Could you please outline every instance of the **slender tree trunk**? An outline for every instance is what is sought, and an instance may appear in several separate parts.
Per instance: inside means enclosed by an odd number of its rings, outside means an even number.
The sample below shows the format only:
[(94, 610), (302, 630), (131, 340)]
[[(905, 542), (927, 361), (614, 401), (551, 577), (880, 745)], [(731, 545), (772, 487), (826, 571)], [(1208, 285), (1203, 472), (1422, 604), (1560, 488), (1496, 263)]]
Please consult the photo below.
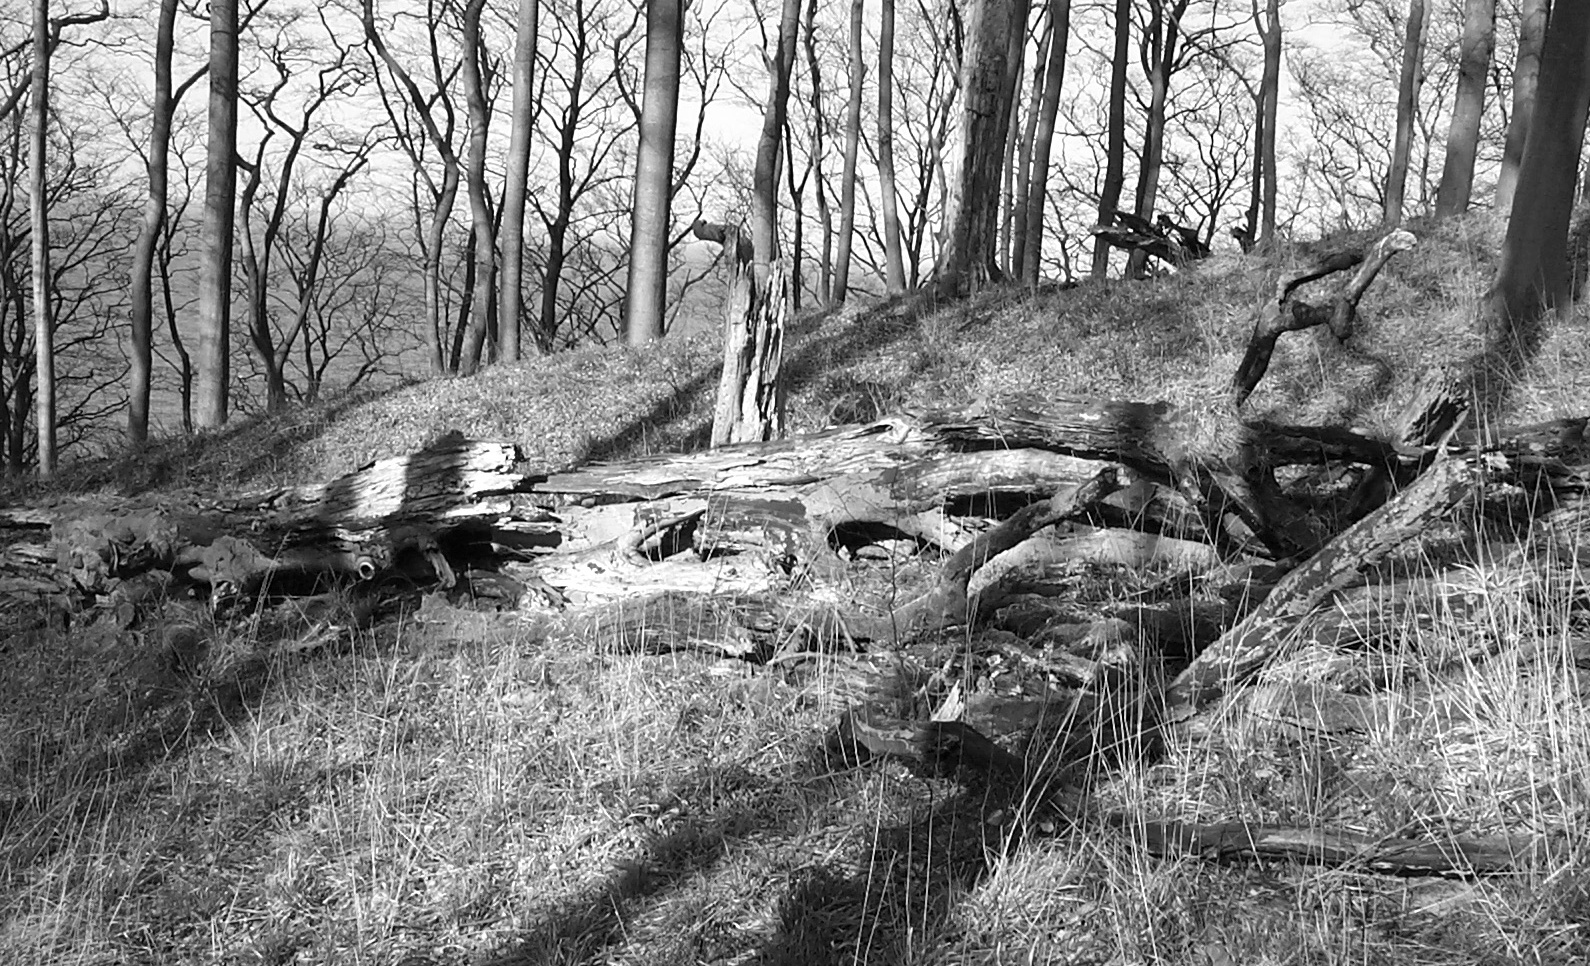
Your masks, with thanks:
[(1551, 14), (1542, 52), (1537, 103), (1520, 165), (1519, 182), (1530, 188), (1515, 195), (1496, 282), (1491, 292), (1489, 310), (1481, 317), (1488, 343), (1515, 364), (1527, 358), (1539, 340), (1541, 318), (1547, 310), (1565, 311), (1572, 305), (1567, 260), (1567, 236), (1590, 98), (1590, 3), (1557, 2)]
[[(510, 140), (507, 157), (501, 233), (502, 273), (498, 318), (501, 358), (507, 362), (517, 362), (521, 354), (521, 333), (525, 211), (528, 185), (528, 168), (535, 109), (533, 86), (534, 78), (534, 56), (538, 33), (539, 0), (519, 0), (512, 74), (512, 110)], [(550, 350), (548, 332), (537, 331), (530, 348), (539, 354)]]
[(198, 383), (195, 422), (199, 429), (216, 429), (228, 420), (230, 364), (231, 278), (235, 208), (235, 168), (238, 90), (238, 0), (211, 0), (210, 11), (209, 117), (202, 250), (203, 267), (199, 302), (199, 344), (197, 354)]
[(1453, 114), (1448, 135), (1444, 167), (1436, 198), (1435, 213), (1442, 216), (1465, 212), (1469, 207), (1488, 72), (1494, 38), (1495, 0), (1466, 0), (1464, 26), (1460, 44), (1459, 74)]
[(1039, 121), (1034, 141), (1032, 168), (1024, 210), (1026, 214), (1026, 240), (1022, 257), (1023, 280), (1030, 286), (1037, 286), (1041, 273), (1041, 254), (1048, 194), (1048, 177), (1054, 132), (1063, 85), (1069, 36), (1070, 0), (1050, 0), (1050, 16), (1053, 27), (1045, 73), (1045, 83)]
[[(1152, 221), (1157, 201), (1159, 182), (1162, 174), (1165, 126), (1169, 100), (1169, 84), (1176, 57), (1176, 44), (1180, 34), (1180, 21), (1189, 0), (1149, 0), (1151, 10), (1148, 34), (1143, 45), (1145, 62), (1148, 67), (1150, 94), (1136, 196), (1136, 215), (1145, 220)], [(1128, 264), (1128, 277), (1141, 275), (1148, 257), (1140, 250), (1132, 251)]]
[(1388, 228), (1401, 224), (1405, 202), (1406, 186), (1423, 75), (1424, 32), (1428, 12), (1425, 0), (1410, 0), (1402, 54), (1395, 132), (1385, 194), (1383, 225)]
[(1276, 134), (1278, 126), (1279, 84), (1282, 51), (1282, 30), (1278, 0), (1267, 0), (1262, 41), (1264, 53), (1264, 63), (1261, 81), (1263, 100), (1263, 120), (1260, 129), (1259, 153), (1263, 171), (1263, 183), (1259, 245), (1267, 248), (1275, 244), (1277, 200), (1277, 179)]
[(776, 45), (771, 64), (770, 90), (759, 138), (753, 173), (752, 225), (753, 276), (760, 292), (766, 284), (770, 267), (778, 256), (777, 224), (778, 168), (782, 146), (781, 139), (785, 126), (791, 74), (798, 35), (801, 0), (784, 0)]
[(363, 0), (361, 12), (362, 26), (367, 41), (402, 88), (407, 101), (420, 120), (428, 139), (437, 152), (442, 169), (442, 184), (437, 194), (426, 236), (425, 264), (422, 271), (426, 314), (426, 345), (432, 375), (441, 375), (458, 370), (457, 341), (450, 360), (444, 353), (443, 336), (446, 329), (442, 279), (443, 247), (460, 180), (458, 159), (450, 142), (452, 128), (451, 111), (447, 111), (448, 131), (443, 133), (431, 111), (431, 102), (426, 99), (408, 72), (390, 51), (376, 27), (374, 17), (374, 0)]
[(882, 0), (880, 14), (878, 99), (878, 158), (881, 214), (883, 227), (886, 267), (886, 290), (891, 293), (903, 292), (906, 287), (906, 276), (901, 245), (901, 234), (895, 181), (893, 139), (893, 68), (895, 13), (895, 0)]
[[(810, 102), (813, 121), (813, 147), (808, 156), (807, 176), (815, 175), (815, 192), (822, 237), (819, 252), (819, 269), (817, 290), (819, 303), (825, 307), (832, 307), (832, 254), (833, 216), (825, 185), (823, 166), (826, 156), (825, 117), (823, 109), (821, 70), (816, 46), (815, 23), (817, 0), (808, 0), (802, 32), (808, 68), (811, 79), (811, 93)], [(799, 294), (800, 276), (797, 269), (794, 279), (794, 291)]]
[(46, 168), (49, 110), (50, 50), (48, 0), (33, 0), (33, 56), (29, 169), (32, 294), (35, 328), (35, 345), (37, 464), (39, 477), (47, 479), (53, 477), (57, 468), (57, 447), (54, 322)]
[[(1024, 0), (1021, 21), (1013, 25), (1007, 37), (1007, 69), (1011, 75), (1008, 84), (1012, 91), (1008, 109), (1003, 156), (1000, 171), (1002, 190), (996, 198), (998, 206), (996, 253), (995, 263), (1002, 276), (1009, 277), (1012, 273), (1012, 262), (1018, 175), (1017, 158), (1022, 148), (1023, 127), (1018, 122), (1022, 75), (1024, 70), (1025, 43), (1028, 36), (1027, 16), (1030, 0)], [(1035, 79), (1033, 84), (1034, 90), (1040, 82)]]
[(934, 288), (943, 297), (960, 297), (1004, 276), (997, 263), (999, 196), (1004, 154), (1017, 80), (1010, 68), (1013, 48), (1012, 33), (1021, 33), (1026, 18), (1027, 0), (974, 0), (966, 24), (966, 46), (963, 54), (961, 139), (965, 158), (946, 208), (949, 229), (934, 274)]
[[(1017, 278), (1026, 278), (1025, 269), (1029, 213), (1028, 203), (1033, 167), (1033, 156), (1046, 87), (1045, 79), (1050, 60), (1049, 53), (1056, 31), (1052, 15), (1053, 3), (1047, 3), (1042, 17), (1042, 27), (1034, 63), (1028, 105), (1017, 147), (1016, 169), (1013, 188), (1008, 202), (1010, 233), (1008, 273)], [(1040, 210), (1031, 213), (1033, 217), (1042, 218)]]
[(632, 346), (644, 345), (662, 338), (666, 297), (666, 268), (681, 57), (683, 17), (683, 0), (647, 0), (646, 66), (632, 219), (629, 273), (626, 290), (625, 341)]
[(480, 58), (482, 47), (480, 26), (485, 0), (468, 0), (463, 21), (463, 81), (470, 122), (466, 176), (473, 232), (475, 236), (475, 283), (467, 347), (460, 366), (461, 374), (468, 375), (478, 371), (485, 363), (485, 350), (495, 298), (495, 223), (488, 196), (485, 167), (488, 142), (490, 113), (486, 102)]
[(1535, 106), (1542, 49), (1550, 10), (1549, 0), (1522, 0), (1517, 53), (1513, 75), (1512, 108), (1495, 195), (1495, 208), (1504, 214), (1510, 212), (1519, 179), (1519, 169)]
[(862, 46), (864, 17), (864, 0), (852, 0), (849, 42), (850, 65), (849, 94), (846, 117), (844, 158), (840, 186), (840, 212), (833, 292), (834, 305), (842, 304), (848, 296), (852, 249), (855, 226), (855, 184), (859, 152), (861, 112), (865, 71)]
[[(1114, 45), (1110, 83), (1106, 146), (1106, 170), (1098, 208), (1100, 224), (1109, 224), (1119, 206), (1120, 195), (1124, 187), (1125, 119), (1125, 94), (1130, 48), (1131, 26), (1130, 20), (1131, 0), (1116, 0), (1114, 14)], [(1110, 247), (1103, 239), (1096, 237), (1090, 275), (1097, 280), (1103, 280), (1108, 270)]]
[(149, 189), (139, 234), (134, 247), (131, 280), (128, 439), (135, 446), (145, 443), (148, 435), (152, 368), (153, 300), (152, 288), (155, 253), (165, 223), (168, 192), (168, 169), (174, 105), (172, 67), (177, 0), (161, 0), (158, 19), (154, 65), (154, 89), (149, 153), (147, 163)]

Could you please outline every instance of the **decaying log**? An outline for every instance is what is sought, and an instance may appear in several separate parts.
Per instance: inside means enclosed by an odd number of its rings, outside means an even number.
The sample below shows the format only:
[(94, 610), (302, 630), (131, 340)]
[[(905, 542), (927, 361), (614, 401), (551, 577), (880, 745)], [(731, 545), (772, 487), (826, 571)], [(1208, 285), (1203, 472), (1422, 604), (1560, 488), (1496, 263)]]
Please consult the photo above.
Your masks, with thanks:
[(1450, 459), (1439, 464), (1387, 504), (1349, 528), (1319, 552), (1287, 574), (1256, 609), (1227, 631), (1216, 644), (1205, 650), (1174, 680), (1165, 697), (1169, 719), (1182, 721), (1263, 666), (1284, 643), (1297, 623), (1332, 595), (1399, 550), (1415, 542), (1466, 500), (1471, 499), (1484, 474), (1478, 460)]
[(1129, 251), (1141, 251), (1173, 265), (1181, 265), (1208, 257), (1210, 249), (1194, 229), (1178, 224), (1162, 213), (1155, 223), (1129, 212), (1116, 211), (1109, 216), (1108, 221), (1095, 226), (1091, 232), (1095, 237), (1116, 248)]
[[(1392, 256), (1416, 245), (1416, 238), (1407, 231), (1397, 230), (1381, 238), (1368, 252), (1358, 251), (1339, 252), (1325, 257), (1309, 268), (1283, 277), (1276, 284), (1274, 298), (1263, 307), (1257, 320), (1245, 354), (1232, 379), (1233, 394), (1236, 405), (1240, 406), (1251, 394), (1267, 371), (1276, 344), (1281, 334), (1326, 325), (1337, 340), (1344, 341), (1351, 335), (1356, 318), (1357, 307), (1369, 285)], [(1325, 305), (1310, 303), (1293, 297), (1300, 285), (1358, 266), (1358, 273)]]

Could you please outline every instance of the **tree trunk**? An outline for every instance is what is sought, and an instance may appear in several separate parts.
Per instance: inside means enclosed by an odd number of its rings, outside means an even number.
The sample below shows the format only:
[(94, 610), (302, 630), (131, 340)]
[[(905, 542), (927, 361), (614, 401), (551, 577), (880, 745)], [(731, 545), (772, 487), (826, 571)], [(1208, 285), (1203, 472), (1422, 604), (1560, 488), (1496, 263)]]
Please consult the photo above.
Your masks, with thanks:
[[(1106, 146), (1106, 169), (1098, 211), (1100, 225), (1108, 225), (1114, 217), (1124, 185), (1125, 121), (1125, 97), (1131, 33), (1131, 0), (1116, 0), (1114, 15), (1114, 47), (1112, 59)], [(1096, 280), (1103, 280), (1108, 270), (1110, 246), (1101, 239), (1096, 239), (1090, 275)]]
[(1264, 61), (1261, 83), (1263, 102), (1263, 117), (1259, 133), (1259, 159), (1263, 172), (1263, 189), (1258, 244), (1267, 248), (1275, 243), (1277, 199), (1277, 179), (1276, 136), (1278, 125), (1279, 82), (1282, 52), (1282, 27), (1279, 14), (1279, 0), (1267, 0), (1265, 20), (1262, 38)]
[[(811, 96), (810, 100), (813, 122), (813, 147), (808, 156), (808, 175), (815, 174), (815, 189), (819, 223), (821, 227), (822, 237), (820, 246), (817, 291), (819, 303), (826, 308), (833, 305), (832, 282), (832, 253), (833, 219), (823, 173), (823, 164), (826, 154), (826, 118), (823, 112), (821, 74), (815, 34), (815, 19), (818, 0), (809, 0), (802, 29), (806, 57), (811, 79)], [(800, 274), (795, 272), (795, 292), (799, 294)]]
[(1048, 196), (1048, 178), (1054, 131), (1063, 84), (1069, 35), (1070, 0), (1050, 0), (1050, 16), (1053, 28), (1045, 73), (1045, 84), (1038, 126), (1034, 141), (1032, 167), (1025, 206), (1027, 235), (1022, 257), (1023, 280), (1030, 286), (1036, 286), (1041, 274), (1041, 255)]
[(1566, 310), (1571, 304), (1567, 258), (1567, 237), (1590, 96), (1590, 5), (1559, 2), (1551, 13), (1542, 53), (1537, 103), (1520, 166), (1519, 183), (1529, 185), (1529, 190), (1515, 194), (1497, 277), (1481, 320), (1488, 344), (1514, 363), (1528, 358), (1539, 340), (1542, 315), (1550, 309)]
[[(521, 353), (522, 288), (524, 251), (524, 227), (530, 148), (536, 106), (533, 91), (535, 50), (538, 34), (539, 0), (519, 0), (512, 74), (512, 107), (510, 141), (507, 154), (501, 230), (502, 270), (498, 319), (501, 359), (511, 363), (519, 360)], [(539, 354), (550, 350), (547, 331), (538, 331), (531, 350)]]
[(463, 22), (463, 79), (470, 124), (466, 175), (476, 259), (473, 299), (467, 346), (459, 368), (462, 375), (471, 375), (486, 362), (486, 345), (490, 331), (491, 313), (495, 305), (495, 279), (496, 257), (495, 224), (489, 200), (485, 166), (489, 132), (490, 111), (486, 102), (480, 57), (482, 49), (480, 26), (485, 0), (469, 0)]
[(851, 0), (849, 51), (850, 56), (849, 97), (846, 114), (844, 159), (840, 185), (840, 215), (833, 287), (833, 301), (835, 305), (843, 304), (848, 295), (855, 221), (855, 184), (859, 149), (861, 112), (865, 71), (862, 48), (864, 16), (864, 0)]
[(765, 291), (773, 264), (779, 258), (778, 223), (778, 170), (787, 110), (790, 80), (798, 35), (801, 6), (800, 0), (784, 0), (778, 34), (770, 61), (769, 94), (757, 147), (753, 176), (751, 240), (752, 250), (752, 273), (759, 291)]
[(202, 247), (202, 275), (199, 302), (199, 345), (197, 355), (198, 382), (195, 421), (199, 429), (215, 429), (227, 423), (229, 401), (231, 280), (234, 216), (238, 77), (238, 21), (237, 0), (214, 0), (210, 7), (209, 119)]
[(1405, 32), (1398, 92), (1396, 128), (1385, 192), (1383, 224), (1387, 229), (1402, 223), (1406, 186), (1423, 75), (1424, 32), (1428, 12), (1425, 0), (1410, 0)]
[[(450, 108), (445, 108), (448, 125), (446, 133), (438, 126), (431, 109), (432, 101), (424, 96), (408, 72), (390, 51), (375, 26), (373, 0), (363, 0), (361, 20), (365, 37), (402, 89), (410, 106), (419, 118), (428, 139), (437, 152), (442, 169), (442, 183), (435, 195), (435, 203), (427, 230), (423, 279), (426, 319), (425, 341), (432, 375), (441, 375), (457, 370), (459, 353), (455, 347), (450, 359), (444, 351), (443, 338), (445, 330), (442, 276), (443, 251), (448, 226), (460, 180), (458, 158), (451, 145), (452, 113)], [(440, 89), (443, 79), (438, 76), (438, 100), (445, 101), (445, 91)], [(417, 169), (420, 162), (417, 153), (413, 159)]]
[(153, 296), (152, 288), (155, 253), (166, 218), (169, 155), (174, 109), (172, 67), (177, 0), (161, 0), (156, 41), (150, 144), (147, 166), (149, 190), (139, 234), (134, 248), (131, 278), (128, 439), (137, 447), (147, 441), (152, 370)]
[(1504, 214), (1510, 212), (1518, 183), (1519, 171), (1536, 101), (1542, 49), (1550, 11), (1550, 0), (1522, 0), (1517, 55), (1513, 73), (1512, 112), (1507, 130), (1502, 160), (1496, 188), (1495, 208)]
[(45, 480), (53, 477), (57, 468), (56, 402), (53, 298), (47, 188), (47, 139), (49, 116), (50, 45), (48, 0), (33, 0), (33, 58), (30, 124), (29, 174), (32, 294), (35, 331), (36, 422), (38, 475)]
[(642, 346), (662, 338), (666, 297), (666, 269), (682, 44), (683, 10), (682, 0), (647, 0), (645, 89), (640, 120), (640, 136), (634, 192), (629, 273), (626, 289), (625, 340), (630, 346)]
[[(1024, 121), (1020, 110), (1025, 54), (1025, 42), (1028, 38), (1027, 21), (1030, 0), (1023, 4), (1023, 14), (1020, 23), (1014, 26), (1007, 38), (1009, 54), (1007, 69), (1010, 73), (1011, 97), (1001, 169), (1002, 192), (998, 197), (998, 232), (995, 263), (1004, 276), (1012, 277), (1017, 199), (1025, 199), (1026, 170), (1030, 160), (1032, 118), (1037, 108), (1038, 91), (1042, 83), (1041, 76), (1034, 76), (1031, 86), (1030, 106)], [(1034, 71), (1041, 71), (1043, 56)], [(1047, 53), (1040, 47), (1040, 55)]]
[(1041, 210), (1031, 214), (1027, 203), (1031, 195), (1034, 154), (1046, 87), (1045, 81), (1050, 59), (1049, 53), (1055, 38), (1052, 3), (1049, 3), (1042, 19), (1043, 24), (1034, 63), (1028, 107), (1018, 141), (1014, 185), (1007, 202), (1010, 232), (1008, 273), (1017, 278), (1026, 278), (1026, 255), (1029, 216), (1042, 219)]
[(1444, 216), (1465, 212), (1469, 207), (1487, 79), (1494, 38), (1495, 16), (1495, 0), (1466, 0), (1464, 26), (1461, 38), (1458, 83), (1441, 181), (1437, 191), (1435, 213)]
[(1004, 276), (997, 263), (999, 199), (1004, 157), (1014, 98), (1015, 77), (1011, 69), (1013, 43), (1010, 37), (1024, 33), (1027, 0), (976, 0), (969, 10), (962, 70), (963, 111), (961, 125), (963, 164), (946, 205), (948, 230), (935, 272), (934, 287), (942, 297), (960, 297)]
[(893, 75), (895, 0), (881, 0), (879, 43), (878, 112), (878, 160), (881, 214), (882, 218), (886, 266), (886, 290), (890, 293), (904, 292), (906, 286), (906, 276), (901, 244), (901, 234), (895, 180), (893, 140)]
[[(1171, 75), (1176, 65), (1176, 49), (1181, 19), (1189, 0), (1149, 0), (1150, 20), (1146, 35), (1141, 42), (1143, 60), (1147, 68), (1150, 93), (1136, 195), (1136, 216), (1146, 222), (1152, 223), (1163, 165), (1165, 127)], [(1138, 277), (1146, 266), (1147, 254), (1137, 249), (1128, 258), (1128, 277)]]

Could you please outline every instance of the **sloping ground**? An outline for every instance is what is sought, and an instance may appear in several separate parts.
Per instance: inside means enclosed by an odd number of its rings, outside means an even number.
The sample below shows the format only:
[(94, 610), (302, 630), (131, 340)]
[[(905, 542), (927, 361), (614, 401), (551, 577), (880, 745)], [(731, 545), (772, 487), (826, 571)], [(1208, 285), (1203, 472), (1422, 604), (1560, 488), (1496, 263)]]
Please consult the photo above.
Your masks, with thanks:
[[(1471, 564), (1467, 620), (1408, 624), (1370, 610), (1378, 642), (1328, 648), (1299, 641), (1264, 679), (1272, 689), (1316, 682), (1398, 696), (1384, 716), (1342, 735), (1260, 727), (1237, 707), (1203, 739), (1173, 745), (1155, 766), (1128, 764), (1099, 778), (1098, 800), (1145, 813), (1347, 827), (1385, 838), (1521, 830), (1544, 836), (1552, 850), (1509, 877), (1478, 881), (1394, 880), (1349, 868), (1235, 867), (1149, 858), (1128, 835), (1065, 809), (1028, 814), (1017, 788), (927, 776), (891, 760), (852, 767), (824, 743), (834, 721), (821, 660), (759, 670), (690, 653), (648, 654), (619, 614), (578, 623), (459, 610), (433, 600), (407, 618), (325, 640), (303, 638), (329, 615), (216, 622), (205, 610), (171, 600), (162, 619), (131, 628), (35, 624), (0, 641), (0, 961), (20, 963), (993, 963), (1580, 963), (1590, 954), (1590, 725), (1585, 708), (1590, 627), (1578, 606), (1590, 560), (1581, 543), (1539, 561), (1491, 557)], [(967, 405), (1016, 391), (1168, 399), (1185, 410), (1190, 443), (1219, 443), (1224, 392), (1259, 300), (1281, 267), (1230, 255), (1180, 276), (1040, 295), (1006, 292), (916, 316), (898, 303), (854, 306), (791, 339), (796, 429), (902, 405)], [(702, 342), (647, 355), (597, 350), (329, 406), (270, 428), (257, 424), (147, 460), (144, 480), (234, 486), (330, 475), (454, 430), (513, 438), (547, 468), (698, 440), (709, 410), (716, 347)], [(1445, 226), (1390, 266), (1365, 303), (1364, 341), (1381, 361), (1324, 357), (1309, 334), (1287, 337), (1254, 407), (1298, 420), (1381, 424), (1423, 367), (1468, 359), (1467, 314), (1484, 283), (1490, 226), (1479, 220)], [(1523, 419), (1584, 411), (1590, 332), (1582, 313), (1558, 328), (1513, 397)], [(920, 577), (920, 564), (887, 556), (856, 562), (854, 597), (871, 600)], [(1131, 599), (1134, 574), (1086, 570), (1070, 576), (1079, 606)], [(700, 635), (719, 632), (722, 616), (686, 602), (663, 620)], [(76, 485), (129, 485), (127, 464)]]

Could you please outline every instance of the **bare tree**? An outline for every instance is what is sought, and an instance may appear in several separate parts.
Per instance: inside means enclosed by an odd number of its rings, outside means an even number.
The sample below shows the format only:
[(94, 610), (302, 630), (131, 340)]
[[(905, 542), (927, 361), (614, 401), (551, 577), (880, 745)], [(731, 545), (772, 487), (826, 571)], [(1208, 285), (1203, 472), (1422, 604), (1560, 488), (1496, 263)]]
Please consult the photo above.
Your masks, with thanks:
[(997, 253), (998, 197), (1004, 151), (1013, 107), (1015, 79), (1012, 69), (1012, 32), (1022, 34), (1027, 12), (1026, 0), (976, 0), (971, 7), (962, 69), (963, 111), (961, 126), (964, 159), (950, 206), (946, 241), (935, 270), (934, 288), (942, 295), (964, 295), (1003, 275), (995, 261)]
[(1458, 87), (1447, 142), (1446, 156), (1440, 185), (1437, 191), (1435, 209), (1436, 215), (1450, 215), (1466, 211), (1470, 203), (1487, 79), (1495, 33), (1495, 0), (1464, 0), (1464, 27), (1460, 46)]
[(1026, 284), (1036, 285), (1040, 275), (1049, 168), (1054, 134), (1066, 64), (1066, 52), (1069, 39), (1070, 0), (1050, 0), (1051, 39), (1045, 71), (1045, 84), (1034, 141), (1032, 166), (1024, 210), (1025, 240), (1018, 239), (1017, 268)]
[(891, 293), (904, 291), (906, 282), (895, 179), (893, 98), (896, 0), (881, 0), (880, 13), (878, 91), (877, 146), (881, 214), (886, 266), (886, 288)]
[[(1108, 225), (1114, 217), (1124, 185), (1125, 123), (1125, 104), (1131, 33), (1131, 0), (1115, 0), (1113, 34), (1114, 41), (1109, 92), (1106, 149), (1106, 170), (1098, 207), (1099, 223)], [(1094, 244), (1091, 272), (1093, 279), (1102, 280), (1108, 271), (1110, 247), (1099, 237)]]
[(846, 110), (844, 159), (840, 183), (840, 216), (833, 288), (833, 303), (842, 304), (848, 296), (852, 248), (855, 231), (855, 185), (858, 160), (865, 70), (862, 46), (864, 14), (864, 0), (851, 0), (849, 34), (849, 97)]
[[(391, 51), (375, 21), (374, 0), (362, 0), (362, 27), (367, 41), (403, 92), (403, 106), (394, 105), (382, 86), (382, 100), (404, 150), (410, 158), (417, 182), (423, 182), (429, 190), (431, 215), (420, 236), (427, 323), (425, 341), (432, 375), (441, 375), (451, 370), (442, 350), (446, 328), (442, 287), (442, 263), (448, 225), (461, 177), (457, 155), (451, 143), (456, 120), (446, 87), (457, 70), (444, 65), (435, 29), (427, 29), (435, 90), (431, 96), (424, 95), (408, 70)], [(432, 177), (424, 151), (426, 143), (436, 152), (443, 172), (439, 181)], [(403, 121), (409, 111), (419, 120), (424, 136), (411, 134)], [(437, 0), (427, 0), (426, 21), (428, 26), (438, 22)]]
[(50, 244), (46, 171), (51, 57), (48, 0), (33, 0), (33, 63), (30, 119), (29, 178), (32, 292), (35, 336), (37, 467), (40, 476), (47, 479), (55, 474), (57, 467), (57, 437), (53, 295), (51, 287)]
[(1280, 91), (1279, 79), (1282, 54), (1282, 26), (1279, 13), (1279, 0), (1266, 0), (1263, 19), (1261, 23), (1257, 0), (1253, 2), (1253, 18), (1259, 29), (1264, 53), (1262, 76), (1259, 91), (1260, 97), (1257, 144), (1258, 154), (1255, 160), (1255, 169), (1261, 171), (1263, 183), (1257, 241), (1262, 248), (1275, 244), (1278, 171), (1276, 145)]
[(492, 318), (496, 308), (496, 225), (486, 178), (486, 161), (491, 113), (488, 103), (487, 89), (494, 75), (489, 57), (483, 61), (484, 46), (480, 29), (485, 0), (467, 0), (463, 21), (463, 80), (469, 123), (466, 181), (474, 239), (474, 287), (466, 348), (459, 367), (461, 375), (473, 374), (484, 364), (486, 345), (492, 329)]
[(1550, 9), (1549, 0), (1522, 0), (1515, 66), (1512, 77), (1512, 113), (1507, 129), (1503, 155), (1495, 195), (1495, 207), (1502, 212), (1510, 212), (1518, 182), (1520, 165), (1534, 110), (1542, 50)]
[(1405, 193), (1415, 124), (1419, 103), (1419, 91), (1423, 81), (1423, 50), (1425, 25), (1428, 14), (1425, 0), (1410, 0), (1403, 46), (1398, 91), (1396, 125), (1391, 162), (1388, 172), (1385, 194), (1383, 225), (1393, 227), (1401, 222), (1405, 205)]
[(169, 169), (172, 129), (177, 105), (189, 89), (203, 77), (208, 65), (194, 72), (179, 85), (174, 85), (172, 62), (178, 0), (161, 0), (158, 15), (154, 64), (154, 90), (148, 151), (145, 164), (150, 184), (140, 232), (134, 249), (131, 279), (130, 370), (128, 420), (128, 438), (135, 446), (147, 441), (152, 372), (153, 284), (154, 265), (168, 217)]
[(662, 338), (666, 287), (666, 270), (680, 78), (683, 25), (683, 6), (680, 0), (647, 0), (645, 95), (640, 119), (641, 141), (637, 157), (624, 336), (630, 345), (642, 345)]
[(1590, 101), (1590, 4), (1558, 2), (1551, 13), (1542, 51), (1537, 102), (1521, 162), (1519, 180), (1531, 189), (1515, 195), (1497, 277), (1480, 320), (1488, 343), (1512, 364), (1525, 360), (1539, 341), (1541, 318), (1549, 310), (1566, 311), (1572, 305), (1567, 255), (1567, 235)]
[[(512, 69), (512, 109), (502, 214), (501, 246), (502, 252), (502, 272), (498, 318), (500, 351), (503, 361), (514, 362), (520, 359), (525, 212), (532, 136), (536, 103), (533, 93), (535, 53), (539, 30), (539, 0), (518, 0), (514, 55)], [(539, 339), (531, 343), (538, 353), (547, 350)]]
[(201, 429), (217, 429), (227, 421), (230, 384), (230, 316), (237, 136), (239, 24), (237, 0), (213, 0), (210, 7), (209, 118), (203, 229), (203, 270), (200, 293), (196, 425)]

